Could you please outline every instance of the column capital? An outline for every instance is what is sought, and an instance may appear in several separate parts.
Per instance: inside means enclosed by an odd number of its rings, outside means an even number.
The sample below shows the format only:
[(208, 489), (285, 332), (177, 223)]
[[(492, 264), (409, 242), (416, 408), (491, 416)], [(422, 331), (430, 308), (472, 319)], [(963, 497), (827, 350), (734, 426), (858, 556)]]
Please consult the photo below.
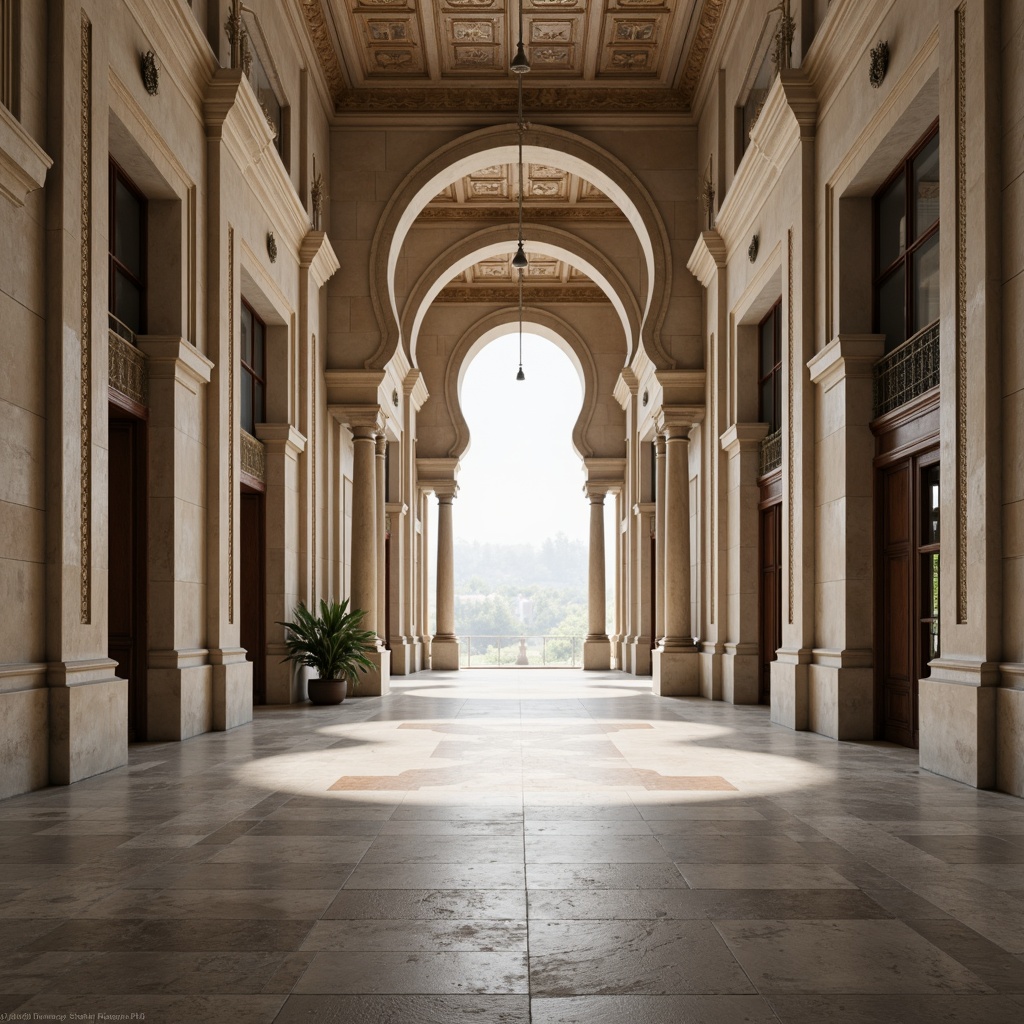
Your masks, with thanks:
[(434, 481), (422, 484), (425, 488), (432, 490), (440, 504), (451, 504), (456, 496), (458, 491), (458, 484), (454, 481)]
[(730, 454), (738, 452), (755, 452), (759, 450), (761, 441), (768, 433), (768, 424), (761, 422), (753, 423), (734, 423), (721, 434), (720, 443), (722, 450)]
[(375, 439), (376, 445), (376, 456), (381, 458), (385, 457), (388, 443), (387, 437), (382, 434), (378, 434)]
[(329, 405), (329, 411), (339, 423), (349, 428), (354, 437), (373, 439), (383, 431), (384, 423), (384, 416), (380, 405)]
[(705, 409), (704, 405), (676, 405), (674, 406), (664, 406), (657, 411), (655, 422), (657, 432), (665, 436), (667, 440), (688, 439), (690, 431), (694, 425), (704, 419)]
[(656, 457), (664, 457), (666, 450), (666, 440), (663, 434), (657, 434), (654, 439), (655, 453)]
[(592, 482), (588, 481), (584, 485), (583, 489), (585, 494), (592, 504), (596, 504), (603, 505), (605, 497), (609, 490), (609, 486), (606, 482), (596, 481)]

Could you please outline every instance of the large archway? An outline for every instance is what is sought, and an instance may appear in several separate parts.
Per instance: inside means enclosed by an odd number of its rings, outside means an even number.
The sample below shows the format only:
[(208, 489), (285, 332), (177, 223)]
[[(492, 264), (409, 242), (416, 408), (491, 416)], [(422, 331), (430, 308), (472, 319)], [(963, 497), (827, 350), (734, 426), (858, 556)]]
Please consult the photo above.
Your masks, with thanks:
[[(640, 312), (638, 337), (649, 357), (659, 366), (672, 369), (674, 363), (661, 344), (660, 333), (670, 295), (671, 259), (667, 231), (650, 195), (636, 177), (622, 163), (595, 144), (569, 132), (545, 126), (532, 126), (522, 133), (523, 160), (547, 163), (579, 175), (594, 183), (619, 207), (635, 234), (642, 258), (641, 280), (636, 290), (635, 303)], [(402, 336), (406, 318), (396, 290), (396, 271), (406, 238), (419, 213), (441, 189), (476, 167), (494, 163), (509, 163), (516, 159), (520, 133), (517, 125), (504, 125), (481, 130), (459, 138), (421, 162), (394, 191), (378, 223), (370, 250), (371, 298), (380, 329), (379, 349), (364, 363), (367, 369), (384, 367), (404, 342), (408, 350), (409, 339)]]

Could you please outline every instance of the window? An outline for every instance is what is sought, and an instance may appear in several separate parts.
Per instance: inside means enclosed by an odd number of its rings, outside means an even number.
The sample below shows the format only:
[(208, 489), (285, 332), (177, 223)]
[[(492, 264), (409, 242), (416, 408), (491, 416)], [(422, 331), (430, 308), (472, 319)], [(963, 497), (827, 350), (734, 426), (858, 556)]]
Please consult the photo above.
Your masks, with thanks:
[(109, 323), (111, 330), (130, 342), (134, 342), (135, 335), (145, 333), (146, 279), (146, 199), (114, 160), (109, 162)]
[(265, 348), (266, 326), (249, 304), (243, 300), (241, 312), (241, 403), (240, 422), (241, 428), (251, 434), (255, 434), (255, 423), (265, 422), (264, 399), (265, 375)]
[(886, 335), (886, 353), (939, 320), (939, 139), (937, 122), (897, 169), (875, 198), (874, 295), (876, 331)]
[(17, 116), (18, 112), (16, 99), (17, 87), (17, 76), (16, 72), (18, 45), (17, 20), (14, 0), (0, 0), (0, 103)]
[(272, 81), (266, 47), (256, 43), (257, 38), (262, 44), (264, 39), (261, 28), (258, 32), (254, 30), (254, 25), (247, 19), (247, 29), (251, 62), (247, 70), (249, 81), (269, 123), (273, 126), (276, 133), (274, 144), (283, 161), (287, 162), (287, 150), (285, 144), (286, 121), (285, 111)]
[(770, 435), (781, 429), (781, 301), (779, 300), (758, 326), (759, 378), (759, 420), (768, 423)]

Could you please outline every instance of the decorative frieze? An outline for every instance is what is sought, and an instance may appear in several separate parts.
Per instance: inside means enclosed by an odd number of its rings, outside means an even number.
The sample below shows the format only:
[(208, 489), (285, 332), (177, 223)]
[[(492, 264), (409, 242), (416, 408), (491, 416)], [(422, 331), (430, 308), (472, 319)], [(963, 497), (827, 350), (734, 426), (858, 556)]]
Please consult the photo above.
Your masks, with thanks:
[(261, 483), (266, 484), (266, 451), (263, 443), (243, 429), (239, 429), (240, 445), (240, 468), (243, 475), (248, 476)]
[(146, 355), (112, 329), (108, 333), (108, 386), (139, 405), (148, 405), (148, 377)]
[(80, 614), (82, 624), (91, 623), (91, 434), (92, 396), (91, 392), (92, 320), (91, 226), (92, 220), (91, 185), (91, 24), (83, 13), (81, 28), (80, 222), (80, 272), (81, 294), (80, 333)]
[(955, 363), (956, 438), (957, 566), (957, 623), (967, 623), (967, 225), (966, 221), (967, 201), (966, 46), (966, 7), (962, 3), (955, 11), (956, 107), (956, 314)]

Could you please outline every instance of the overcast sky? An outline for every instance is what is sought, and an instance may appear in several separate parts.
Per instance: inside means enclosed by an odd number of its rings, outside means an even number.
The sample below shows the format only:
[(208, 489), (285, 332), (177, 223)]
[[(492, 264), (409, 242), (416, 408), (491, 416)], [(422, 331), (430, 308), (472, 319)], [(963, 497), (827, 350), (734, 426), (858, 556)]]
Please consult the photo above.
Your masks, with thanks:
[(536, 335), (523, 334), (523, 365), (526, 381), (515, 381), (518, 364), (518, 333), (497, 339), (482, 350), (468, 367), (462, 387), (462, 407), (471, 433), (471, 448), (460, 464), (459, 493), (453, 508), (454, 533), (458, 540), (538, 544), (562, 531), (571, 539), (588, 540), (589, 507), (583, 492), (584, 478), (581, 461), (572, 448), (571, 434), (582, 403), (580, 379), (566, 355), (552, 343)]

